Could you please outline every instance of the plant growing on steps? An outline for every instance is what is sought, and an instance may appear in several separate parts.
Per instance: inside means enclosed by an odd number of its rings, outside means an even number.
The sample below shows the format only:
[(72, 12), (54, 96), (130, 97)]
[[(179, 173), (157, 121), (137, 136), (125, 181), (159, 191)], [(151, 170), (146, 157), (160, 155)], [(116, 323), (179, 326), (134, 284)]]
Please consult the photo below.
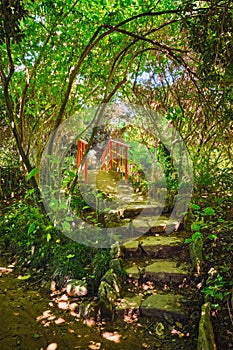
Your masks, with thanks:
[(191, 204), (191, 208), (193, 209), (193, 215), (195, 220), (192, 222), (191, 227), (191, 231), (193, 232), (191, 237), (185, 240), (185, 243), (189, 243), (190, 245), (190, 255), (193, 265), (196, 269), (198, 274), (200, 273), (203, 256), (202, 257), (203, 243), (203, 233), (200, 231), (204, 228), (208, 227), (207, 223), (206, 222), (206, 218), (211, 216), (215, 214), (215, 210), (211, 207), (207, 207), (202, 210), (200, 206), (196, 204)]

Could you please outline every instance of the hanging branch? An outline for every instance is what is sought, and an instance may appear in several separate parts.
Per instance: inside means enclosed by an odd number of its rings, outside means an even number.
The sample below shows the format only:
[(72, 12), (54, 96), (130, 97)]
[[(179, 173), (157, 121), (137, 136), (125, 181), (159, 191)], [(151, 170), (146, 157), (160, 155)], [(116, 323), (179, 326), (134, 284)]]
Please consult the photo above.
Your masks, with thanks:
[[(104, 25), (100, 25), (96, 31), (93, 35), (88, 44), (84, 50), (77, 64), (73, 70), (70, 76), (68, 84), (59, 113), (54, 126), (54, 131), (60, 124), (67, 104), (72, 87), (72, 86), (77, 75), (83, 62), (93, 48), (104, 38), (114, 32), (124, 25), (133, 21), (140, 18), (149, 16), (153, 17), (154, 16), (160, 16), (166, 14), (178, 14), (180, 10), (179, 8), (172, 10), (167, 10), (155, 12), (147, 12), (136, 15), (119, 23), (119, 24), (113, 27), (109, 26), (105, 24)], [(100, 33), (103, 28), (108, 28), (108, 30), (101, 34)]]

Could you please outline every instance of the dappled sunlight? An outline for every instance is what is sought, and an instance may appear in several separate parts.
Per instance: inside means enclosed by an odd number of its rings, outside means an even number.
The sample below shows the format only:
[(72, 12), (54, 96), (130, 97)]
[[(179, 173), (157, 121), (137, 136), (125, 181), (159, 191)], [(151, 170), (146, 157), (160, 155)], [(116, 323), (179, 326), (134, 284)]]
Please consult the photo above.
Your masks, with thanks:
[(36, 320), (38, 321), (42, 321), (43, 324), (43, 320), (47, 319), (47, 320), (51, 321), (55, 319), (56, 317), (56, 316), (51, 314), (51, 310), (48, 310), (44, 311), (42, 315), (37, 317)]
[(68, 310), (69, 309), (69, 305), (68, 302), (58, 302), (58, 308), (64, 310)]
[(116, 331), (114, 332), (103, 332), (102, 335), (104, 338), (115, 343), (119, 343), (121, 339), (121, 335), (117, 332)]
[(63, 318), (59, 317), (56, 321), (55, 319), (55, 324), (60, 325), (65, 322), (66, 322)]
[(89, 345), (88, 346), (89, 349), (93, 350), (97, 350), (101, 349), (101, 343), (97, 342), (91, 341)]
[(83, 322), (83, 324), (87, 325), (89, 327), (94, 327), (96, 324), (95, 320), (92, 318), (88, 318), (90, 319), (85, 319)]
[(56, 350), (58, 346), (58, 344), (56, 343), (53, 343), (49, 344), (49, 345), (46, 350)]
[(73, 334), (75, 332), (74, 329), (70, 329), (70, 327), (67, 331), (69, 332), (67, 333)]
[(36, 319), (37, 321), (41, 321), (41, 323), (44, 327), (48, 327), (51, 323), (52, 322), (53, 322), (57, 325), (61, 325), (61, 324), (66, 322), (64, 318), (60, 317), (56, 318), (56, 317), (52, 312), (51, 310), (45, 310), (42, 315), (38, 316)]
[[(104, 320), (97, 320), (93, 317), (82, 318), (79, 312), (80, 299), (68, 297), (63, 291), (58, 292), (51, 298), (41, 298), (39, 291), (33, 291), (29, 289), (30, 285), (26, 282), (19, 280), (16, 274), (12, 273), (1, 279), (3, 290), (7, 290), (2, 299), (2, 307), (8, 310), (8, 317), (3, 321), (6, 325), (6, 329), (14, 329), (14, 333), (6, 333), (7, 340), (0, 341), (0, 348), (5, 350), (16, 347), (44, 350), (71, 349), (88, 350), (127, 350), (132, 346), (135, 350), (142, 349), (153, 349), (154, 338), (156, 335), (153, 329), (153, 323), (139, 319), (140, 314), (138, 308), (141, 299), (141, 295), (134, 295), (129, 291), (130, 297), (121, 298), (123, 309), (117, 310), (123, 318), (116, 317), (114, 323)], [(175, 339), (187, 338), (181, 326), (173, 326), (173, 331), (169, 334)], [(148, 282), (144, 282), (141, 294), (150, 292), (154, 286)]]
[(78, 305), (78, 304), (74, 302), (70, 302), (68, 296), (65, 294), (61, 294), (63, 295), (58, 295), (53, 298), (53, 303), (52, 302), (51, 305), (54, 306), (53, 304), (54, 303), (60, 310), (69, 310), (71, 315), (75, 317), (79, 316), (78, 315), (78, 313), (74, 311), (77, 309)]
[(155, 291), (155, 285), (153, 281), (146, 281), (146, 283), (142, 283), (141, 287), (144, 291), (151, 290)]
[(126, 315), (124, 315), (124, 322), (129, 323), (133, 323), (137, 322), (138, 318), (138, 315), (135, 313), (129, 313)]
[(15, 262), (11, 264), (10, 264), (6, 267), (1, 266), (0, 269), (0, 277), (4, 274), (8, 274), (12, 272), (13, 272), (14, 269), (16, 265), (16, 262)]

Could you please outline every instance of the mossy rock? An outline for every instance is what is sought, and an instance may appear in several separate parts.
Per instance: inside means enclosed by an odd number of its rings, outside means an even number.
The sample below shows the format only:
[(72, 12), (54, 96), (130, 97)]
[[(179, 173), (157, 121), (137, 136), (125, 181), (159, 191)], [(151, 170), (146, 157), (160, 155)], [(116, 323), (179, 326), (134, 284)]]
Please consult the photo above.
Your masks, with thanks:
[(109, 285), (111, 286), (111, 287), (116, 293), (119, 297), (119, 295), (121, 288), (121, 282), (119, 278), (116, 273), (115, 273), (113, 269), (109, 269), (102, 278), (101, 281), (101, 282), (105, 282)]
[(72, 297), (79, 297), (84, 296), (88, 294), (88, 287), (86, 282), (82, 280), (78, 280), (72, 279), (67, 282), (66, 289), (67, 294)]
[(118, 258), (119, 259), (112, 259), (110, 262), (109, 266), (111, 270), (113, 270), (114, 273), (117, 274), (118, 278), (120, 277), (120, 279), (124, 279), (127, 275), (123, 268), (122, 259)]
[(207, 303), (202, 306), (202, 311), (201, 318), (199, 323), (199, 327), (198, 344), (197, 350), (216, 350), (216, 346), (214, 336), (213, 329), (210, 316), (210, 305), (211, 304)]
[(107, 302), (113, 305), (119, 296), (119, 293), (109, 284), (105, 281), (101, 281), (98, 291), (98, 295), (101, 301)]
[(79, 305), (78, 309), (80, 317), (87, 319), (93, 318), (95, 319), (97, 315), (97, 303), (94, 301), (84, 301)]

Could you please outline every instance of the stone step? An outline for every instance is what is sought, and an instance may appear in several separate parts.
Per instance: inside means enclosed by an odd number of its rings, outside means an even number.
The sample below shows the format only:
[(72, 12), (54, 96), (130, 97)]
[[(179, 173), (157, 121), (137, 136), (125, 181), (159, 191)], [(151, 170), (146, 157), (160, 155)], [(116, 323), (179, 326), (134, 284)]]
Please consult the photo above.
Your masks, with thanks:
[(142, 256), (152, 258), (170, 258), (178, 255), (182, 252), (183, 248), (183, 239), (179, 238), (175, 236), (167, 236), (158, 235), (154, 236), (144, 236), (138, 239), (129, 241), (124, 243), (121, 248), (125, 258), (131, 257)]
[[(140, 218), (148, 223), (149, 223), (149, 219), (148, 217), (149, 215), (155, 218), (154, 222), (155, 220), (159, 218), (162, 211), (162, 208), (158, 206), (155, 207), (150, 205), (140, 204), (135, 204), (132, 206), (128, 206), (126, 202), (125, 205), (119, 205), (113, 209), (112, 208), (109, 212), (109, 216), (111, 216), (113, 220), (115, 218), (113, 217), (120, 218), (129, 218), (133, 219), (138, 217), (140, 214)], [(137, 225), (137, 221), (135, 221), (136, 226)]]
[(117, 209), (114, 214), (108, 214), (110, 213), (105, 214), (105, 220), (107, 227), (114, 227), (116, 231), (115, 233), (119, 235), (118, 242), (122, 245), (126, 242), (132, 241), (138, 239), (138, 238), (146, 235), (155, 236), (159, 234), (166, 235), (166, 230), (167, 226), (172, 231), (177, 231), (178, 227), (179, 227), (179, 223), (172, 220), (164, 216), (159, 216), (156, 220), (152, 222), (152, 227), (150, 221), (147, 217), (138, 219), (121, 218), (119, 214), (117, 217)]
[[(149, 232), (153, 234), (165, 232), (167, 230), (170, 232), (179, 230), (180, 223), (177, 221), (173, 219), (169, 219), (168, 217), (164, 216), (156, 216), (152, 217), (144, 216), (137, 217), (139, 218), (134, 219), (132, 223), (133, 229), (135, 233), (139, 233), (141, 234)], [(137, 236), (137, 234), (134, 235)]]
[(125, 217), (130, 217), (128, 218), (139, 216), (137, 215), (150, 216), (157, 216), (161, 214), (163, 210), (163, 206), (159, 202), (153, 203), (148, 203), (150, 204), (144, 203), (136, 203), (136, 201), (133, 202), (128, 204), (126, 200), (124, 204), (125, 205), (122, 215)]
[(177, 283), (183, 283), (186, 279), (187, 281), (189, 265), (187, 264), (182, 264), (178, 265), (176, 261), (165, 259), (159, 259), (152, 261), (154, 262), (146, 266), (139, 263), (134, 263), (129, 266), (125, 268), (125, 270), (129, 277), (135, 279), (140, 279), (149, 280), (153, 282), (162, 283), (168, 283), (172, 282)]
[(184, 302), (186, 301), (184, 297), (180, 295), (170, 294), (161, 294), (157, 293), (147, 297), (146, 299), (142, 301), (141, 308), (141, 312), (142, 316), (149, 317), (156, 317), (161, 318), (166, 320), (172, 324), (176, 320), (182, 320), (186, 318), (184, 310)]
[(148, 296), (138, 295), (131, 297), (125, 297), (118, 301), (115, 308), (115, 312), (117, 317), (123, 317), (127, 316), (129, 317), (135, 314), (138, 316), (151, 317), (159, 319), (163, 319), (167, 321), (172, 324), (176, 321), (182, 321), (186, 319), (186, 315), (184, 309), (184, 303), (187, 302), (186, 298), (183, 296), (175, 294), (171, 292), (163, 293), (154, 291), (153, 294)]

